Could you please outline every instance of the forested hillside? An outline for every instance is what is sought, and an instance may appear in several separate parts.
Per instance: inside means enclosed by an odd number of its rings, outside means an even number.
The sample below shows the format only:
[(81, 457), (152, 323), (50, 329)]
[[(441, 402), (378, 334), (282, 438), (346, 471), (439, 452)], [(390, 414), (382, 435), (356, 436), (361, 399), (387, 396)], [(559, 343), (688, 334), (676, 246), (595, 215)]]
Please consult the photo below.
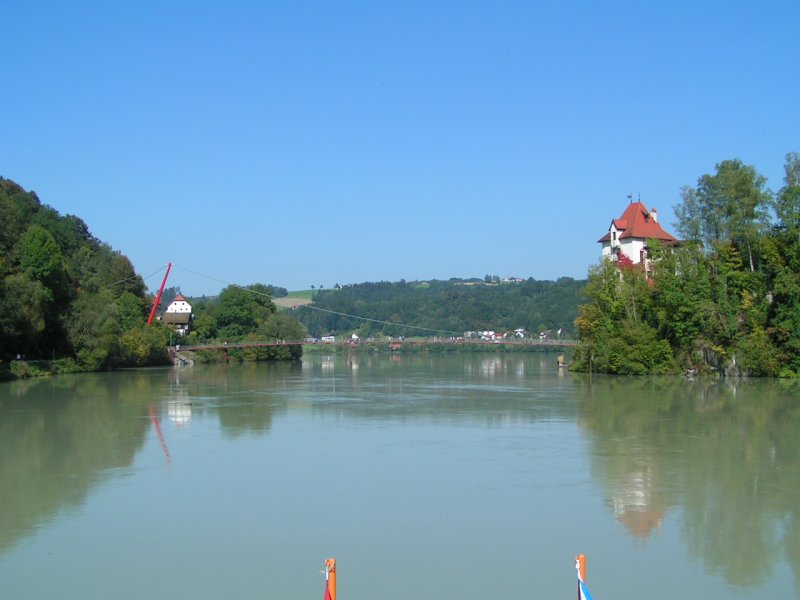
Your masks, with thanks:
[(314, 308), (298, 307), (295, 314), (314, 336), (336, 333), (356, 332), (363, 337), (379, 334), (395, 336), (444, 335), (484, 330), (507, 331), (522, 327), (532, 332), (564, 330), (564, 336), (570, 336), (581, 298), (579, 292), (585, 282), (563, 277), (557, 281), (537, 281), (531, 278), (521, 283), (498, 283), (487, 285), (482, 282), (457, 280), (424, 282), (366, 283), (319, 291), (314, 298)]
[(166, 361), (166, 334), (161, 327), (145, 327), (147, 306), (144, 284), (127, 257), (91, 235), (86, 224), (76, 216), (61, 216), (55, 209), (41, 203), (35, 193), (27, 192), (11, 180), (0, 178), (0, 361), (18, 358), (56, 360), (58, 370), (94, 370), (123, 365), (147, 365)]
[(660, 248), (651, 242), (653, 278), (648, 280), (638, 264), (606, 261), (592, 269), (577, 323), (581, 341), (574, 364), (575, 369), (627, 374), (666, 373), (683, 369), (739, 375), (800, 377), (800, 155), (791, 153), (786, 157), (784, 186), (775, 194), (767, 190), (765, 178), (736, 159), (718, 163), (715, 173), (701, 176), (696, 186), (685, 188), (676, 211), (682, 243), (677, 249)]

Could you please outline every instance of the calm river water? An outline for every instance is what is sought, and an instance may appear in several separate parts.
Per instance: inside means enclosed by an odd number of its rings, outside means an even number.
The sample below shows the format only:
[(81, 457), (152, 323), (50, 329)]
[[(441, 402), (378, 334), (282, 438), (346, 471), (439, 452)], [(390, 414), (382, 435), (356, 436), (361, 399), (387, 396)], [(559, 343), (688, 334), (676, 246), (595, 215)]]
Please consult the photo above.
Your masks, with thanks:
[(553, 354), (464, 354), (455, 356), (306, 356), (301, 364), (162, 369), (64, 377), (0, 385), (0, 597), (9, 598), (247, 598), (323, 600), (323, 559), (337, 557), (339, 600), (571, 599), (576, 597), (575, 554), (587, 554), (587, 581), (595, 600), (800, 597), (800, 389), (782, 381), (713, 382), (593, 377), (558, 372)]

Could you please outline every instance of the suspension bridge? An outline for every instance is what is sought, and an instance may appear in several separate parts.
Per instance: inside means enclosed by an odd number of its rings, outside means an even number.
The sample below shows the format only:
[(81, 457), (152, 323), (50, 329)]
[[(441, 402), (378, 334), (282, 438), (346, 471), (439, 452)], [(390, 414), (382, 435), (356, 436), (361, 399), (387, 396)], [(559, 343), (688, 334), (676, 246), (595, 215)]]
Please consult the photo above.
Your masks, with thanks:
[[(499, 337), (495, 339), (484, 339), (461, 336), (455, 332), (381, 320), (343, 313), (315, 306), (311, 304), (302, 304), (295, 307), (330, 313), (374, 323), (396, 326), (425, 332), (426, 337), (417, 337), (398, 341), (394, 339), (359, 339), (345, 338), (333, 342), (315, 339), (239, 342), (230, 343), (227, 341), (201, 345), (183, 345), (169, 346), (170, 355), (175, 362), (181, 362), (178, 353), (191, 353), (201, 351), (223, 352), (268, 347), (295, 347), (307, 345), (350, 347), (363, 346), (375, 348), (386, 347), (393, 351), (400, 351), (404, 346), (415, 348), (433, 345), (474, 345), (511, 346), (528, 348), (560, 350), (577, 346), (576, 340), (563, 339), (559, 336), (555, 338), (535, 338)], [(165, 274), (153, 304), (148, 323), (152, 322), (173, 264), (168, 262)], [(242, 286), (227, 284), (258, 295), (263, 293)], [(196, 274), (201, 274), (182, 267)]]

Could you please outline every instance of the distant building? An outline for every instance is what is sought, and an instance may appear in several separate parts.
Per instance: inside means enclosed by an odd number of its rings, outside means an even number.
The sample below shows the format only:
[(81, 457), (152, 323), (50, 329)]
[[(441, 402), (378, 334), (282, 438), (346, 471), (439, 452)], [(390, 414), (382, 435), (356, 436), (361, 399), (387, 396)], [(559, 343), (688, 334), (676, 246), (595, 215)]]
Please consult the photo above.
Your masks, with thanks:
[(647, 243), (647, 239), (656, 239), (669, 246), (679, 244), (678, 240), (662, 228), (658, 221), (658, 214), (655, 208), (649, 210), (640, 202), (630, 203), (619, 219), (613, 219), (607, 233), (597, 241), (601, 244), (601, 256), (605, 258), (617, 259), (621, 256), (625, 256), (634, 264), (644, 263), (646, 271), (650, 272)]
[(172, 301), (168, 306), (165, 312), (168, 313), (190, 313), (191, 315), (192, 307), (188, 302), (182, 295), (178, 294)]
[(183, 335), (187, 333), (191, 327), (193, 319), (192, 308), (183, 296), (178, 294), (168, 306), (161, 320), (165, 324), (173, 326), (179, 335)]

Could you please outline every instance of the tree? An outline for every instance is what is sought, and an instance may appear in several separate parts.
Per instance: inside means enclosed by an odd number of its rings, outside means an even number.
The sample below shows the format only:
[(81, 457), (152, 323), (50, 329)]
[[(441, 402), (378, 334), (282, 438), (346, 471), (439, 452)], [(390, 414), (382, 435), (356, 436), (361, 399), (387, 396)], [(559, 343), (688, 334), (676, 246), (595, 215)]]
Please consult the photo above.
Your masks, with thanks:
[(775, 199), (775, 209), (778, 220), (778, 226), (788, 232), (796, 234), (800, 233), (800, 154), (796, 153), (786, 154), (784, 185), (778, 193)]
[(308, 334), (306, 328), (294, 318), (284, 313), (275, 313), (271, 315), (259, 326), (258, 331), (259, 336), (268, 340), (290, 340), (294, 341), (304, 339)]
[(682, 203), (674, 208), (679, 220), (678, 233), (686, 239), (700, 240), (709, 248), (720, 242), (730, 242), (737, 246), (747, 258), (751, 272), (755, 270), (757, 243), (767, 224), (767, 210), (771, 200), (770, 193), (765, 190), (766, 178), (758, 174), (753, 167), (744, 165), (740, 160), (726, 160), (716, 165), (716, 174), (700, 176), (696, 189), (685, 187), (682, 192)]
[(20, 353), (27, 354), (38, 351), (41, 346), (41, 339), (44, 334), (49, 306), (52, 301), (52, 292), (40, 282), (30, 277), (29, 273), (17, 273), (6, 278), (0, 290), (0, 342), (4, 351), (12, 355)]
[(770, 295), (771, 299), (768, 331), (781, 357), (782, 373), (789, 376), (800, 376), (800, 155), (791, 152), (786, 157), (784, 186), (780, 189), (775, 199), (775, 210), (778, 220), (772, 233), (766, 240), (764, 256), (771, 283)]
[(80, 293), (65, 316), (64, 320), (68, 338), (78, 357), (80, 365), (87, 370), (97, 370), (112, 367), (119, 353), (118, 348), (121, 331), (117, 316), (117, 308), (110, 291), (104, 290), (97, 294)]
[(228, 338), (238, 338), (256, 330), (260, 324), (276, 311), (268, 291), (268, 287), (262, 284), (254, 284), (246, 288), (239, 286), (229, 286), (220, 293), (218, 306), (214, 314), (219, 335)]
[(19, 243), (19, 265), (21, 270), (28, 273), (32, 278), (47, 285), (53, 283), (55, 279), (62, 269), (64, 264), (64, 259), (60, 249), (54, 237), (45, 229), (39, 225), (31, 225), (24, 233)]

